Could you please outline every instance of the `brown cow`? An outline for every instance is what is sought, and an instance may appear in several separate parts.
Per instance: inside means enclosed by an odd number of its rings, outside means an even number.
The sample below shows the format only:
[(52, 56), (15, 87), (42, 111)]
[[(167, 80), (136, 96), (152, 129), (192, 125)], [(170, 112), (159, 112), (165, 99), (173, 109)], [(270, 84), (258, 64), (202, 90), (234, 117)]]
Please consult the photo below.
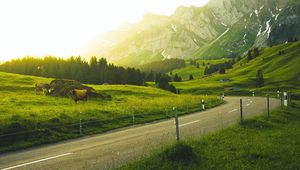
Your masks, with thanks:
[(88, 94), (86, 93), (89, 91), (85, 90), (74, 89), (73, 91), (72, 89), (72, 96), (75, 102), (78, 103), (76, 102), (80, 100), (87, 101)]

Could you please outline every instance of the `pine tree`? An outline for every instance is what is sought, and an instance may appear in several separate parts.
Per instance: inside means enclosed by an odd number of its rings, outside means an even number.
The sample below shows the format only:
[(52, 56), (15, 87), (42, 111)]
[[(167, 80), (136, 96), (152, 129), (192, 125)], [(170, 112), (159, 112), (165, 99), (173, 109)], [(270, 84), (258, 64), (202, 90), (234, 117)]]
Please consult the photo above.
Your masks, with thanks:
[(208, 75), (209, 73), (209, 71), (208, 73), (209, 69), (210, 68), (206, 67), (205, 66), (204, 75)]
[(225, 74), (226, 72), (226, 71), (224, 67), (220, 67), (219, 72), (221, 74)]
[(176, 73), (173, 79), (174, 82), (180, 82), (181, 80), (181, 78), (179, 77), (177, 73)]
[(171, 84), (170, 86), (169, 84), (169, 91), (176, 94), (177, 92), (177, 90), (175, 86)]
[(252, 50), (248, 50), (247, 60), (249, 61), (253, 59), (252, 52)]
[(189, 75), (189, 80), (194, 80), (194, 78), (192, 74)]
[(259, 55), (259, 50), (256, 46), (256, 48), (254, 48), (253, 52), (254, 50), (254, 58), (258, 57)]
[(263, 87), (264, 85), (264, 79), (262, 70), (258, 70), (256, 76), (256, 86), (259, 87)]
[(152, 70), (151, 71), (148, 75), (146, 79), (148, 81), (154, 81), (154, 74)]

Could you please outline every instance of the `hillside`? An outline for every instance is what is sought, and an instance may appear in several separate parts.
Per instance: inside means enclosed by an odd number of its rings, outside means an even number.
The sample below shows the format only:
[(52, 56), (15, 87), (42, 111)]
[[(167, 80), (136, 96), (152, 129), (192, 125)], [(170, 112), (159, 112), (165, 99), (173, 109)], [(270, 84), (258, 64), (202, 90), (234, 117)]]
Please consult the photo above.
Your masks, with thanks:
[[(227, 70), (227, 74), (221, 74), (217, 73), (205, 78), (199, 79), (193, 81), (179, 82), (175, 82), (173, 83), (177, 88), (182, 89), (183, 92), (187, 93), (191, 92), (206, 93), (217, 93), (234, 88), (244, 90), (251, 90), (256, 89), (259, 91), (270, 91), (276, 91), (280, 89), (294, 91), (299, 93), (300, 79), (299, 74), (300, 76), (299, 62), (300, 64), (300, 41), (295, 43), (290, 43), (278, 45), (271, 48), (265, 48), (261, 49), (260, 55), (249, 62), (247, 62), (247, 57), (245, 57), (240, 61), (234, 65), (233, 69)], [(255, 79), (257, 70), (262, 70), (264, 75), (265, 83), (265, 87), (260, 88), (256, 88)], [(225, 79), (231, 80), (228, 82), (222, 82), (219, 80), (227, 80)], [(284, 54), (279, 55), (283, 50)]]
[[(34, 87), (35, 83), (49, 83), (53, 79), (31, 76), (27, 76), (0, 72), (0, 139), (0, 154), (6, 151), (29, 147), (37, 145), (59, 141), (108, 131), (114, 129), (157, 120), (169, 118), (172, 114), (172, 108), (177, 107), (181, 115), (200, 110), (198, 102), (202, 99), (206, 99), (207, 103), (207, 107), (214, 107), (222, 102), (213, 96), (187, 95), (178, 95), (156, 88), (140, 86), (126, 85), (86, 85), (94, 88), (98, 92), (105, 93), (112, 96), (112, 100), (104, 100), (100, 98), (88, 98), (87, 102), (80, 101), (76, 104), (72, 99), (68, 98), (47, 96), (42, 93), (36, 93)], [(79, 131), (79, 124), (81, 118), (83, 127), (81, 135)], [(184, 102), (187, 100), (191, 101), (188, 103)]]
[(209, 65), (210, 64), (215, 64), (222, 63), (226, 61), (228, 61), (228, 59), (222, 59), (218, 60), (196, 60), (196, 63), (199, 63), (199, 68), (196, 67), (198, 66), (192, 65), (191, 65), (189, 60), (186, 61), (186, 67), (181, 68), (172, 70), (172, 71), (168, 73), (170, 76), (174, 76), (176, 74), (180, 77), (181, 77), (183, 81), (185, 81), (189, 80), (189, 76), (190, 74), (193, 75), (194, 79), (199, 79), (203, 77), (204, 75), (204, 73), (205, 67)]
[[(300, 24), (299, 20), (300, 12), (300, 8), (299, 1), (295, 0), (262, 0), (245, 1), (239, 0), (211, 0), (205, 7), (197, 7), (193, 6), (189, 7), (178, 7), (176, 11), (170, 16), (163, 16), (152, 14), (146, 14), (142, 22), (136, 24), (123, 26), (118, 31), (109, 33), (103, 37), (105, 43), (94, 44), (92, 49), (86, 52), (87, 56), (91, 56), (95, 55), (102, 56), (106, 56), (109, 60), (121, 65), (125, 65), (134, 66), (168, 58), (182, 58), (186, 59), (195, 57), (203, 59), (221, 58), (225, 56), (234, 56), (242, 54), (252, 47), (264, 47), (285, 42), (287, 39), (292, 37), (300, 39)], [(117, 35), (123, 38), (116, 38)]]

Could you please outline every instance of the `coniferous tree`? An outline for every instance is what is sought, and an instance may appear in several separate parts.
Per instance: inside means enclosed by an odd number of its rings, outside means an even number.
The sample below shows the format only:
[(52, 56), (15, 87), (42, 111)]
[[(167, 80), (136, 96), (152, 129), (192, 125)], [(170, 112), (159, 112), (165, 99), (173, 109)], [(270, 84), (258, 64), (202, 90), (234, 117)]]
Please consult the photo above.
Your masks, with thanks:
[(151, 71), (148, 75), (146, 79), (148, 81), (154, 81), (154, 74), (152, 70)]
[(264, 85), (264, 79), (262, 70), (258, 70), (256, 76), (256, 86), (259, 87), (263, 87)]
[(252, 52), (252, 50), (248, 50), (247, 60), (249, 61), (253, 59)]
[(161, 73), (157, 73), (155, 77), (155, 83), (158, 84), (159, 82), (159, 80), (161, 77), (162, 76)]
[(225, 74), (226, 72), (226, 71), (224, 67), (220, 67), (219, 72), (221, 74)]
[(181, 77), (179, 77), (177, 73), (174, 75), (173, 81), (176, 82), (181, 82), (182, 81)]
[(206, 67), (205, 66), (204, 75), (208, 75), (208, 73), (209, 75), (208, 70), (210, 68)]
[(189, 80), (194, 80), (194, 78), (192, 74), (189, 75)]
[(176, 94), (177, 92), (177, 90), (175, 86), (171, 84), (170, 86), (169, 84), (169, 91)]
[(256, 46), (256, 48), (254, 48), (253, 52), (255, 53), (253, 54), (255, 59), (257, 57), (259, 56), (259, 50)]
[(169, 78), (165, 75), (163, 75), (159, 78), (158, 83), (158, 87), (162, 89), (169, 90)]

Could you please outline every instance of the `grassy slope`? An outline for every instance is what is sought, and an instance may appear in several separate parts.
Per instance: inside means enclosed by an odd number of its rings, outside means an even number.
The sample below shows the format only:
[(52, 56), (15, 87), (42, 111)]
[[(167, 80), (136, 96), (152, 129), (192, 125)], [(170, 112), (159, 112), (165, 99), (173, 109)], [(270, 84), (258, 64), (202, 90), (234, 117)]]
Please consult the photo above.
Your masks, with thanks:
[[(178, 74), (183, 80), (184, 81), (190, 80), (189, 79), (189, 75), (192, 74), (194, 78), (195, 79), (199, 79), (203, 77), (204, 73), (205, 66), (202, 65), (203, 61), (207, 67), (207, 63), (214, 64), (222, 63), (226, 61), (228, 59), (224, 59), (220, 60), (197, 60), (197, 61), (200, 65), (200, 67), (198, 69), (196, 66), (192, 65), (191, 66), (189, 61), (186, 61), (186, 67), (180, 69), (176, 69), (172, 71), (172, 75)], [(170, 73), (169, 74), (170, 76)]]
[[(259, 90), (275, 90), (279, 89), (290, 90), (298, 93), (300, 84), (300, 71), (299, 67), (300, 59), (300, 42), (295, 43), (291, 43), (275, 46), (271, 48), (267, 48), (262, 50), (260, 56), (252, 60), (248, 63), (246, 62), (246, 58), (242, 59), (239, 63), (235, 64), (233, 69), (227, 71), (227, 73), (223, 75), (217, 73), (212, 76), (205, 78), (192, 81), (185, 82), (173, 83), (177, 88), (182, 89), (183, 92), (187, 93), (191, 92), (195, 93), (212, 93), (224, 91), (224, 88), (229, 87), (243, 87), (248, 90), (252, 89), (256, 89), (255, 84), (255, 79), (256, 73), (258, 69), (262, 69), (264, 74), (265, 80), (265, 87), (258, 89)], [(228, 78), (232, 80), (231, 82), (222, 83), (219, 80)], [(284, 50), (286, 54), (278, 55), (278, 52)]]
[(243, 128), (236, 126), (200, 139), (195, 139), (164, 148), (163, 151), (158, 151), (149, 157), (130, 164), (122, 169), (167, 169), (173, 170), (176, 169), (259, 169), (300, 169), (300, 159), (299, 155), (300, 151), (300, 101), (296, 101), (291, 108), (283, 110), (277, 110), (271, 113), (270, 119), (264, 116), (253, 119), (247, 120)]
[[(81, 118), (84, 123), (83, 133), (84, 135), (97, 133), (121, 127), (132, 125), (132, 114), (135, 114), (135, 123), (142, 123), (165, 118), (172, 115), (171, 110), (173, 106), (177, 106), (182, 114), (186, 113), (188, 106), (190, 112), (199, 110), (199, 102), (202, 98), (206, 98), (209, 102), (210, 107), (221, 103), (216, 97), (184, 95), (176, 95), (156, 88), (148, 87), (125, 85), (90, 85), (98, 91), (107, 93), (113, 96), (111, 101), (94, 99), (87, 102), (80, 102), (76, 104), (71, 99), (46, 96), (42, 94), (37, 95), (34, 91), (34, 84), (40, 82), (49, 83), (52, 79), (5, 73), (0, 73), (0, 153), (4, 151), (27, 147), (39, 144), (46, 143), (72, 138), (79, 137), (79, 119)], [(13, 134), (8, 136), (2, 136), (5, 134)], [(167, 110), (169, 115), (165, 115)], [(191, 102), (186, 103), (187, 99)]]

